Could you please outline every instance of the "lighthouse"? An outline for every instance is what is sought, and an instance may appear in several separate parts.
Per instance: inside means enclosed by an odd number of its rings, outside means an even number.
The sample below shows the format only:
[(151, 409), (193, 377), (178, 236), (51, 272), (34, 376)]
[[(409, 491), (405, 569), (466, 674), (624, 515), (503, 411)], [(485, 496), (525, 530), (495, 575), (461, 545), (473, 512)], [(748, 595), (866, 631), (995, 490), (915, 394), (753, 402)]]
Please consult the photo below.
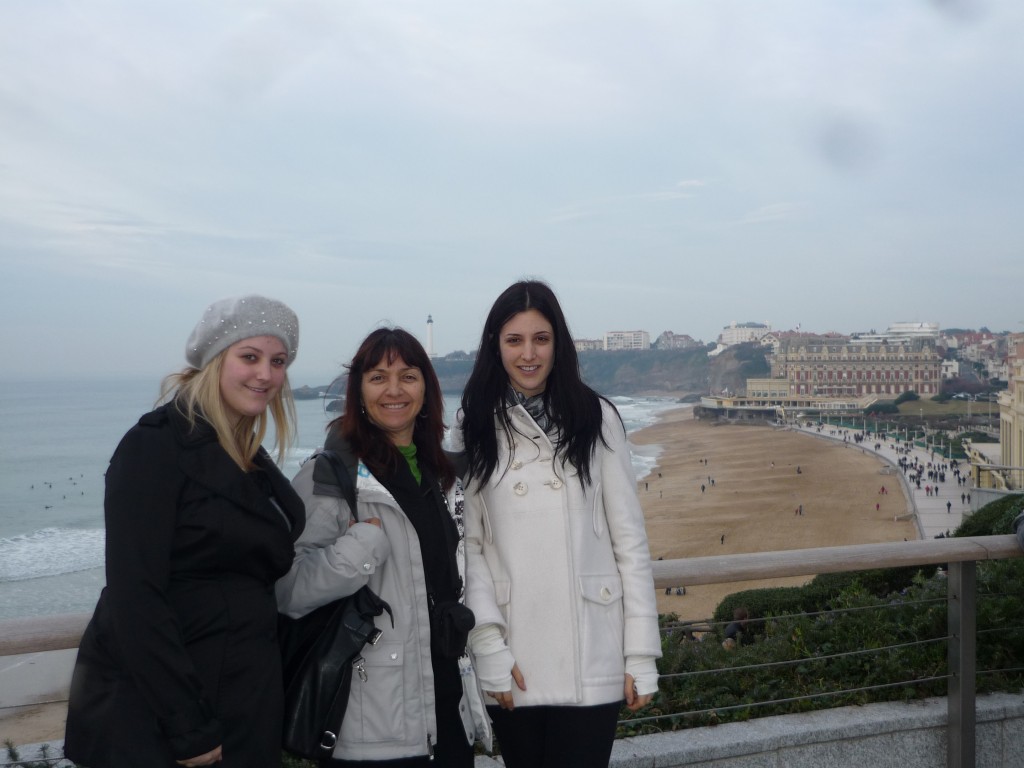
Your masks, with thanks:
[(427, 325), (427, 341), (426, 350), (428, 357), (433, 358), (435, 355), (433, 337), (433, 323), (432, 316), (428, 314)]

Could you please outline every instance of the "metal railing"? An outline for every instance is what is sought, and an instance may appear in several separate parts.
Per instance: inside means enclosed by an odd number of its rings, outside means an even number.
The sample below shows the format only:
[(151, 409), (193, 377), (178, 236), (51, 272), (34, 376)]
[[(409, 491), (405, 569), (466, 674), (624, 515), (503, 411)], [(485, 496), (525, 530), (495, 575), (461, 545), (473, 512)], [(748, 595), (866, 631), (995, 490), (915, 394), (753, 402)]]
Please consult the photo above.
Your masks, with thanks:
[(657, 561), (653, 564), (656, 588), (663, 588), (680, 584), (701, 585), (911, 566), (948, 565), (947, 589), (948, 677), (947, 768), (975, 768), (975, 748), (976, 608), (976, 563), (980, 561), (1014, 558), (1024, 555), (1015, 535), (950, 538), (705, 557), (668, 561)]
[[(658, 589), (683, 584), (694, 586), (909, 566), (947, 564), (948, 689), (947, 768), (971, 768), (975, 765), (976, 577), (976, 562), (1020, 557), (1023, 553), (1014, 535), (950, 538), (703, 557), (674, 560), (660, 560), (653, 563), (655, 584)], [(71, 615), (17, 619), (0, 622), (0, 656), (75, 648), (90, 616), (76, 613)]]

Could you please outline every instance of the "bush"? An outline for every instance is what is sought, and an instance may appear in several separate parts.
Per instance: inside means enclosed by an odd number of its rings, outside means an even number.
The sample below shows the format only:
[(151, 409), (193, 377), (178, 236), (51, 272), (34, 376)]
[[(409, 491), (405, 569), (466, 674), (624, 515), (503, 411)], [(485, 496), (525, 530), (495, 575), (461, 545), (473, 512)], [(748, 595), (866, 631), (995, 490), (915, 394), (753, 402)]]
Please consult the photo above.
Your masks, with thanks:
[(894, 401), (896, 405), (902, 404), (904, 402), (920, 400), (920, 396), (916, 393), (912, 391), (906, 391), (898, 396)]

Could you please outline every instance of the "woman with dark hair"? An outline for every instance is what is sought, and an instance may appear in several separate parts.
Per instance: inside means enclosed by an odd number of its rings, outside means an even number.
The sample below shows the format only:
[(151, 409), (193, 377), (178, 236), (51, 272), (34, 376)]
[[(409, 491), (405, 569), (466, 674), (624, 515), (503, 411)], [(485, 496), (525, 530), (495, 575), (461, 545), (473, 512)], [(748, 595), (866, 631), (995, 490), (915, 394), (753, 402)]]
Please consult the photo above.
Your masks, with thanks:
[(582, 382), (573, 340), (555, 295), (545, 283), (523, 280), (501, 293), (487, 316), (474, 368), (462, 396), (461, 426), (452, 442), (464, 448), (468, 465), (466, 519), (467, 563), (467, 602), (478, 622), (469, 639), (483, 691), (496, 702), (488, 706), (505, 765), (514, 768), (608, 765), (619, 709), (623, 700), (632, 711), (648, 704), (658, 687), (655, 661), (661, 654), (649, 549), (623, 425), (613, 405)]
[[(356, 468), (357, 509), (349, 509), (325, 455), (305, 463), (293, 481), (296, 490), (306, 503), (306, 524), (291, 571), (277, 585), (280, 610), (294, 618), (367, 585), (392, 607), (394, 626), (386, 614), (376, 621), (383, 634), (378, 644), (363, 649), (365, 676), (353, 676), (349, 700), (332, 757), (323, 766), (473, 766), (473, 720), (464, 721), (462, 669), (466, 637), (454, 648), (441, 642), (437, 606), (458, 604), (463, 595), (463, 494), (452, 463), (442, 447), (444, 404), (437, 377), (421, 344), (403, 329), (376, 329), (363, 341), (349, 366), (344, 415), (329, 424), (324, 450), (333, 452), (348, 470)], [(459, 608), (472, 627), (472, 616), (461, 604)]]
[(286, 372), (298, 349), (298, 321), (293, 311), (279, 301), (252, 295), (218, 301), (208, 307), (186, 343), (187, 368), (166, 378), (161, 398), (169, 401), (142, 417), (117, 446), (105, 478), (106, 584), (81, 642), (71, 685), (64, 748), (65, 757), (89, 768), (165, 768), (216, 765), (226, 768), (274, 768), (279, 765), (283, 699), (274, 583), (289, 570), (304, 519), (302, 503), (261, 445), (272, 415), (281, 460), (292, 434), (294, 410)]

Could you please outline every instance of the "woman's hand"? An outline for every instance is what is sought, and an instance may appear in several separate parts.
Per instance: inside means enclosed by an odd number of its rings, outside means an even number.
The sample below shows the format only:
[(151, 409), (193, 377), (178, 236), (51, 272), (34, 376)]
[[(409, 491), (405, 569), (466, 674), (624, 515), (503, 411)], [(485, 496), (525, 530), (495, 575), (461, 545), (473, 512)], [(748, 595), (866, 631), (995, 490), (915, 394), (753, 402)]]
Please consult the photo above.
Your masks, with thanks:
[(372, 517), (374, 518), (368, 518), (360, 522), (368, 523), (377, 527), (380, 528), (382, 527), (382, 522), (380, 518)]
[(208, 766), (222, 761), (222, 748), (219, 744), (214, 750), (190, 759), (175, 761), (179, 764), (191, 768), (197, 766)]
[(635, 681), (632, 675), (625, 673), (624, 688), (625, 699), (627, 706), (630, 711), (636, 711), (650, 703), (652, 699), (652, 694), (639, 695), (636, 690)]
[[(514, 704), (512, 690), (498, 692), (484, 691), (485, 694), (495, 699), (499, 706), (504, 709), (509, 710), (514, 709)], [(513, 679), (520, 690), (525, 691), (526, 687), (524, 678), (518, 667), (518, 664), (514, 664), (511, 672)]]

